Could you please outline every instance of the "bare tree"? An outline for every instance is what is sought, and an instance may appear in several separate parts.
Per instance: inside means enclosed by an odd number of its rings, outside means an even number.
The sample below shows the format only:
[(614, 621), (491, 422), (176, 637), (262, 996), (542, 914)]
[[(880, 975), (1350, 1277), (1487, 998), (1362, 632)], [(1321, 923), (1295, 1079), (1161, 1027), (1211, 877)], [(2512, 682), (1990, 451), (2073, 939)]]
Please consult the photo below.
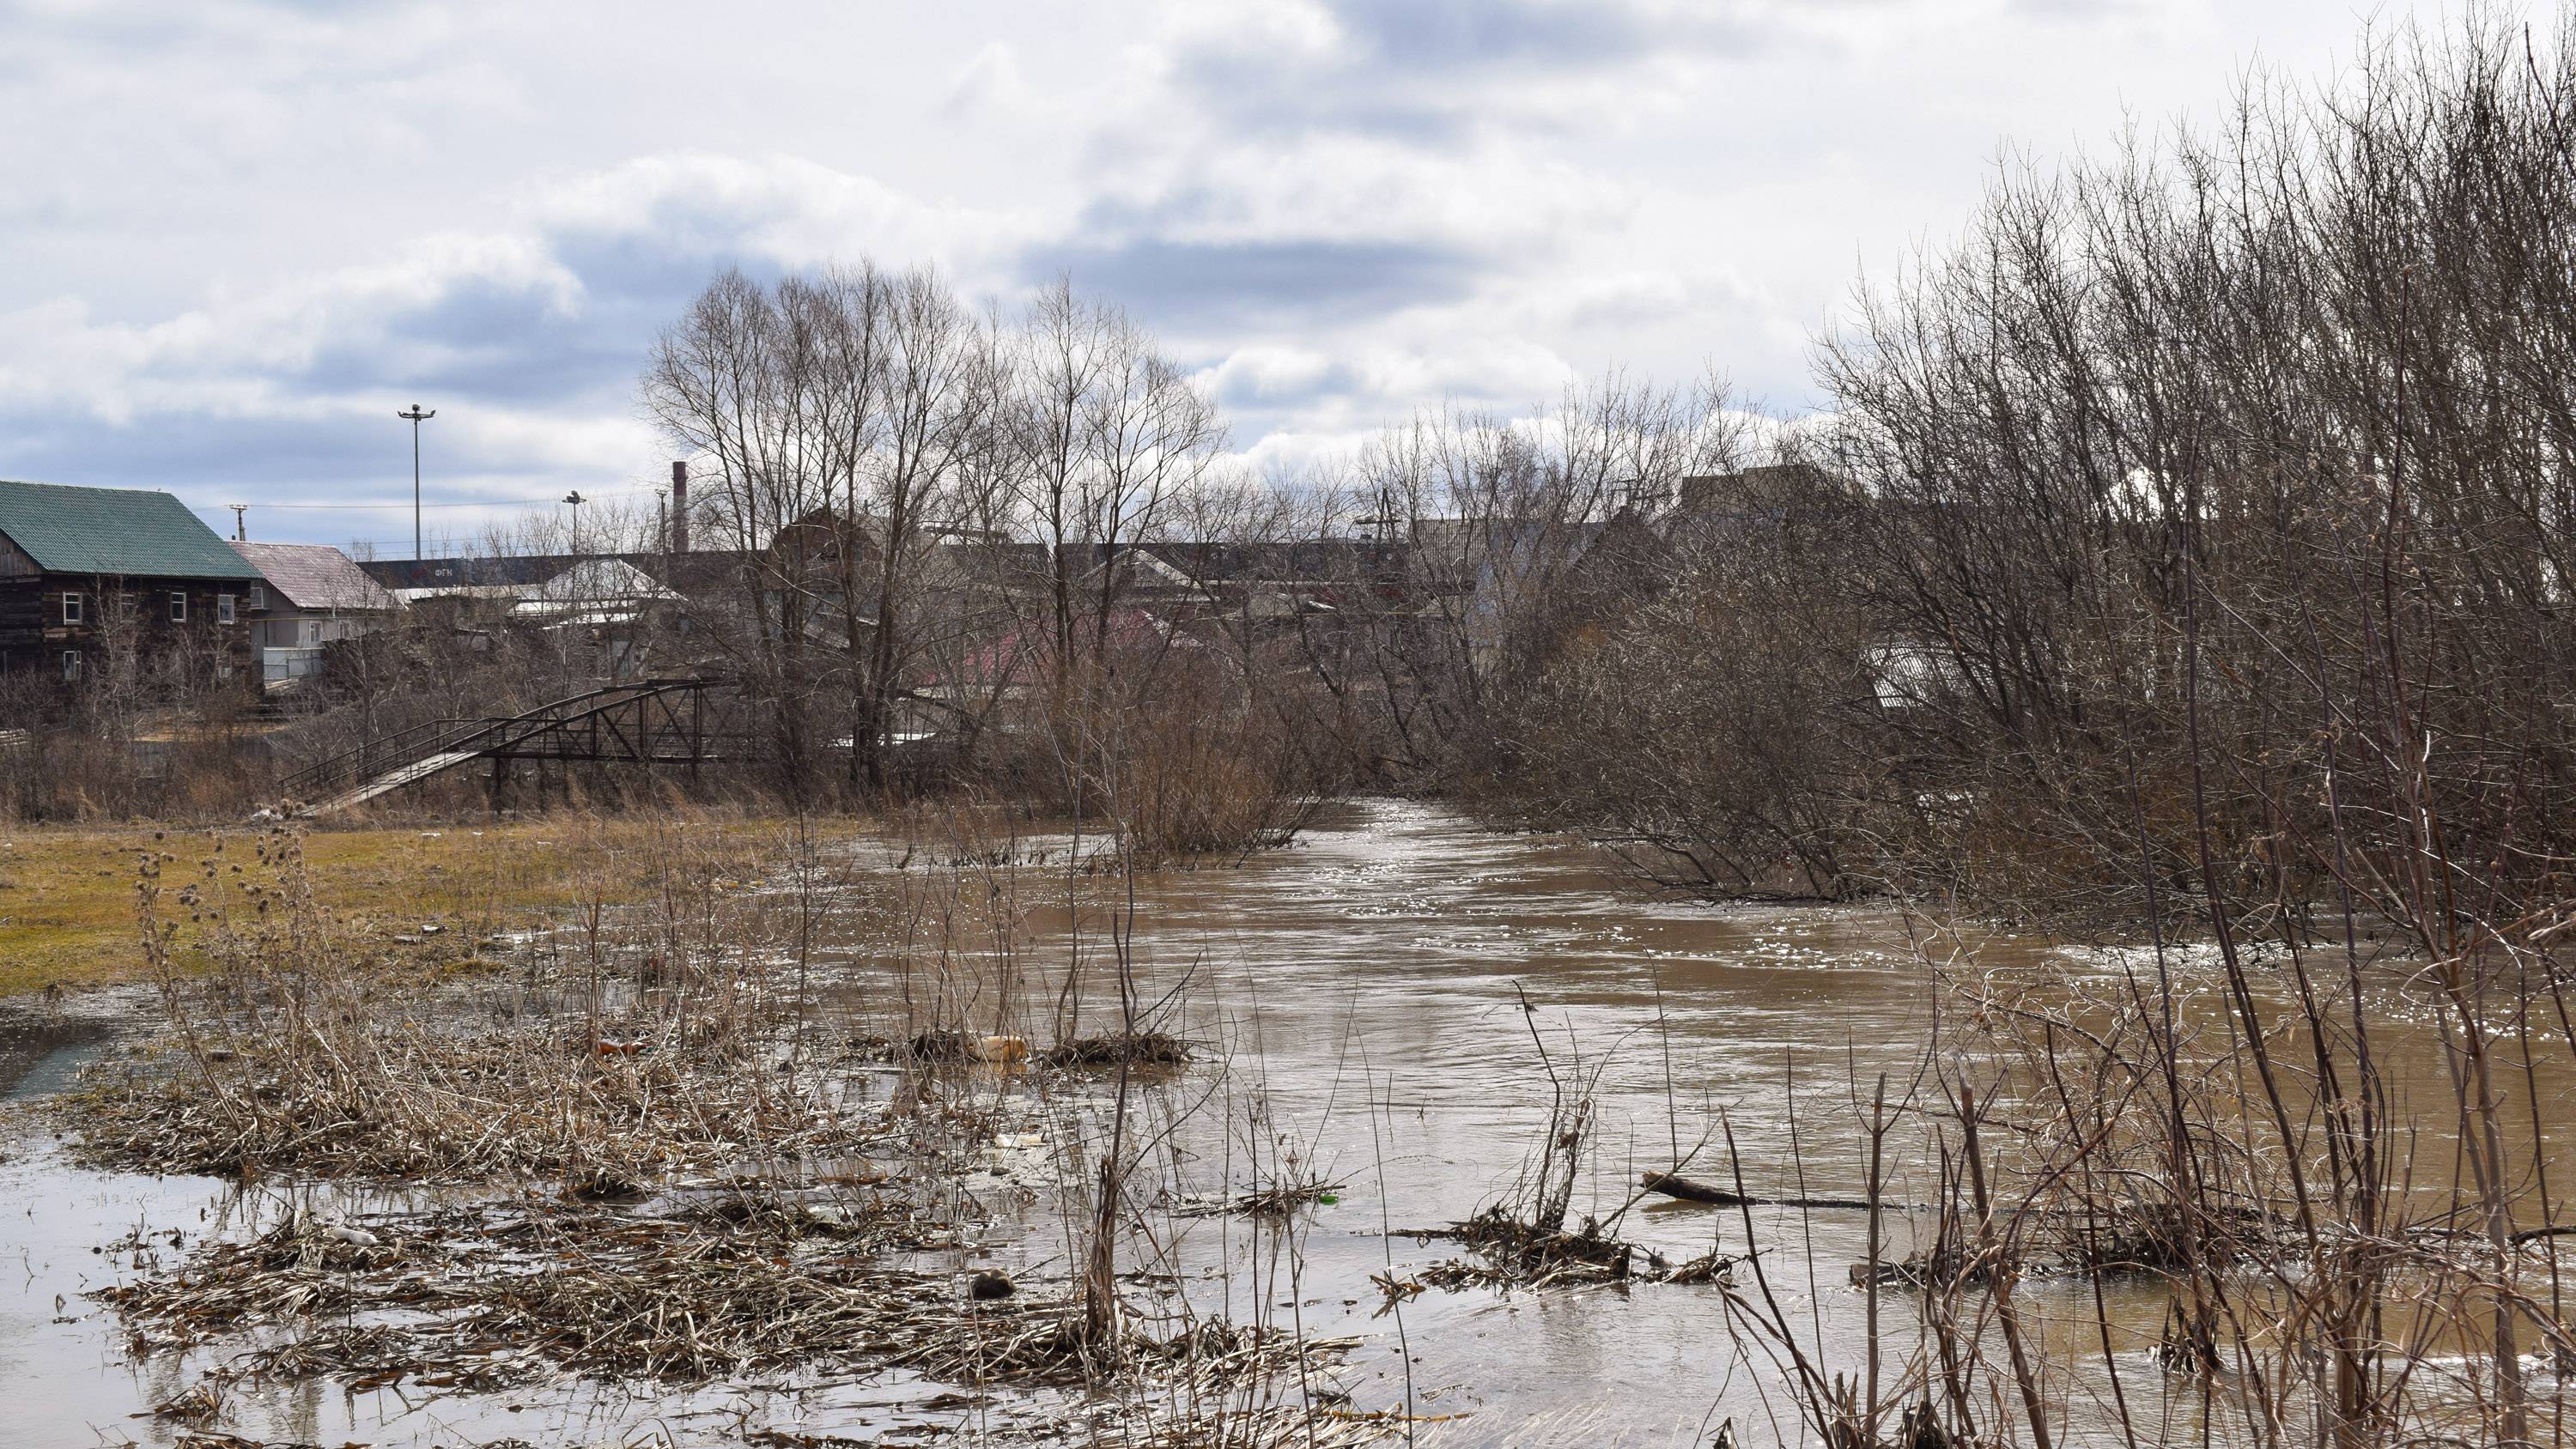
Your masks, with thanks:
[(705, 532), (738, 559), (737, 610), (730, 619), (711, 619), (711, 632), (734, 660), (748, 690), (771, 703), (782, 767), (791, 781), (811, 781), (821, 765), (824, 743), (816, 716), (817, 670), (811, 625), (815, 601), (805, 572), (771, 548), (782, 530), (832, 506), (832, 466), (838, 460), (846, 484), (855, 479), (853, 449), (868, 441), (860, 401), (847, 395), (848, 376), (817, 358), (828, 347), (845, 370), (849, 362), (846, 311), (852, 293), (872, 322), (873, 289), (864, 280), (820, 293), (799, 283), (784, 289), (785, 301), (736, 270), (720, 274), (656, 344), (642, 387), (645, 409), (668, 438), (700, 461), (703, 481), (692, 498)]
[(1746, 424), (1716, 379), (1688, 389), (1660, 387), (1614, 373), (1589, 386), (1569, 387), (1551, 408), (1520, 419), (1449, 411), (1423, 414), (1388, 432), (1358, 460), (1349, 506), (1366, 510), (1358, 523), (1400, 558), (1401, 586), (1379, 599), (1378, 665), (1403, 770), (1416, 778), (1457, 782), (1488, 778), (1506, 767), (1504, 713), (1539, 676), (1587, 602), (1641, 582), (1657, 519), (1677, 501), (1686, 480), (1738, 467), (1746, 449)]

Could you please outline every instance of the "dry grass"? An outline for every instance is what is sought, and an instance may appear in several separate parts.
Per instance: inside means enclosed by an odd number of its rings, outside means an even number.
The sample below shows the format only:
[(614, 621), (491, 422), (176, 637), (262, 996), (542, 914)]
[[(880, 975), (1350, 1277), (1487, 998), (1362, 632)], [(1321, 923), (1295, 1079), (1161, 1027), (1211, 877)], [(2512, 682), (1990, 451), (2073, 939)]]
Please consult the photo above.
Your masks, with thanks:
[(101, 1293), (124, 1314), (138, 1351), (183, 1348), (260, 1329), (290, 1329), (288, 1342), (253, 1353), (251, 1372), (286, 1379), (328, 1374), (366, 1388), (410, 1378), (500, 1386), (554, 1369), (611, 1379), (687, 1382), (792, 1369), (819, 1359), (887, 1363), (954, 1383), (1081, 1384), (1089, 1375), (1072, 1304), (1027, 1293), (989, 1302), (972, 1299), (952, 1277), (875, 1262), (879, 1251), (951, 1241), (949, 1228), (912, 1213), (900, 1198), (872, 1194), (821, 1210), (774, 1200), (722, 1200), (648, 1215), (535, 1200), (371, 1222), (362, 1230), (297, 1217), (248, 1241), (209, 1248), (180, 1271)]
[(1049, 1067), (1068, 1068), (1156, 1067), (1175, 1068), (1187, 1065), (1193, 1057), (1189, 1042), (1158, 1030), (1093, 1036), (1062, 1042), (1043, 1053), (1041, 1058)]
[[(793, 1073), (805, 1003), (767, 945), (774, 926), (767, 894), (724, 874), (752, 839), (666, 820), (642, 835), (638, 823), (582, 821), (579, 831), (523, 841), (525, 850), (559, 850), (564, 872), (551, 883), (574, 907), (551, 914), (552, 933), (520, 950), (507, 978), (459, 991), (452, 971), (390, 969), (379, 925), (327, 906), (301, 830), (278, 826), (248, 840), (214, 841), (192, 865), (168, 851), (140, 855), (133, 886), (139, 949), (172, 1026), (162, 1054), (97, 1077), (73, 1099), (87, 1156), (118, 1167), (242, 1174), (279, 1172), (467, 1180), (558, 1174), (580, 1185), (635, 1183), (675, 1167), (861, 1152), (885, 1129), (848, 1077)], [(862, 909), (867, 892), (845, 879), (833, 886), (840, 909)], [(413, 940), (485, 934), (496, 910), (469, 928)]]
[[(956, 1275), (885, 1264), (884, 1250), (952, 1243), (956, 1230), (881, 1193), (818, 1211), (761, 1198), (642, 1213), (531, 1199), (401, 1217), (373, 1217), (361, 1228), (297, 1216), (243, 1243), (218, 1243), (177, 1270), (99, 1292), (123, 1313), (136, 1351), (183, 1349), (266, 1328), (287, 1328), (292, 1338), (252, 1354), (246, 1368), (259, 1377), (335, 1376), (364, 1388), (404, 1379), (523, 1383), (550, 1368), (614, 1380), (693, 1382), (795, 1369), (818, 1359), (902, 1367), (957, 1386), (1070, 1387), (1093, 1381), (1105, 1366), (1079, 1334), (1079, 1306), (1035, 1292), (977, 1301)], [(1296, 1367), (1297, 1342), (1206, 1322), (1173, 1338), (1135, 1338), (1115, 1368), (1204, 1373), (1217, 1386)], [(1329, 1359), (1337, 1346), (1309, 1342), (1308, 1359)]]
[(334, 1379), (354, 1390), (495, 1392), (565, 1373), (628, 1383), (690, 1384), (753, 1375), (773, 1378), (822, 1364), (901, 1368), (961, 1388), (1070, 1389), (1116, 1383), (1151, 1387), (1136, 1398), (1079, 1400), (1076, 1413), (1175, 1418), (1142, 1436), (1111, 1434), (1105, 1442), (1215, 1446), (1372, 1443), (1391, 1432), (1383, 1421), (1315, 1413), (1270, 1391), (1334, 1366), (1351, 1345), (1203, 1322), (1161, 1339), (1132, 1334), (1109, 1361), (1082, 1334), (1078, 1302), (1035, 1292), (979, 1301), (955, 1275), (888, 1264), (881, 1253), (955, 1244), (957, 1229), (898, 1195), (870, 1193), (821, 1202), (768, 1195), (669, 1199), (633, 1213), (531, 1199), (370, 1218), (360, 1226), (299, 1213), (248, 1239), (202, 1247), (182, 1267), (97, 1293), (120, 1311), (135, 1355), (255, 1343), (170, 1406), (173, 1415), (212, 1418), (232, 1382)]
[[(636, 899), (655, 883), (661, 846), (673, 834), (687, 834), (747, 884), (787, 827), (779, 821), (712, 816), (584, 816), (434, 828), (372, 826), (311, 832), (301, 848), (312, 894), (355, 942), (373, 946), (389, 963), (448, 969), (470, 964), (488, 934), (558, 917), (602, 896), (612, 902)], [(138, 865), (151, 857), (182, 874), (206, 862), (256, 871), (248, 843), (256, 830), (0, 826), (0, 995), (136, 982), (149, 976), (136, 929), (135, 888)], [(202, 968), (205, 923), (181, 918), (173, 945), (181, 967)], [(865, 822), (845, 821), (819, 827), (846, 836), (857, 836)]]
[(465, 1182), (507, 1175), (559, 1176), (595, 1192), (678, 1168), (716, 1167), (763, 1156), (858, 1156), (890, 1134), (875, 1113), (844, 1114), (829, 1101), (839, 1085), (800, 1083), (777, 1070), (768, 1053), (743, 1050), (712, 1031), (683, 1036), (670, 1024), (608, 1018), (602, 1026), (618, 1050), (603, 1055), (582, 1019), (548, 1019), (456, 1034), (423, 1027), (416, 1013), (330, 1034), (327, 1050), (305, 1050), (284, 1034), (227, 1033), (202, 1062), (187, 1057), (98, 1081), (66, 1100), (82, 1121), (81, 1155), (107, 1166), (234, 1176), (276, 1172)]

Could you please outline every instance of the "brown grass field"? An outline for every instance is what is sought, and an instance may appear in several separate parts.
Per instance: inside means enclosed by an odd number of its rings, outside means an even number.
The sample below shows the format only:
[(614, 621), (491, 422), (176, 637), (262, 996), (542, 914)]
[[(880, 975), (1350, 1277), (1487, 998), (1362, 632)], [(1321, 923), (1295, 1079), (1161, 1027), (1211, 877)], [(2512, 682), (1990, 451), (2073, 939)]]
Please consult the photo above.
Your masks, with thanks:
[[(725, 817), (568, 815), (481, 825), (368, 825), (297, 832), (313, 896), (354, 939), (382, 941), (393, 957), (440, 969), (470, 966), (479, 941), (595, 902), (627, 902), (654, 888), (675, 859), (713, 876), (749, 879), (788, 850), (794, 827), (787, 821)], [(162, 919), (178, 924), (177, 958), (189, 963), (199, 924), (172, 898), (214, 863), (228, 886), (274, 889), (279, 873), (260, 859), (267, 832), (253, 826), (217, 829), (141, 826), (0, 826), (0, 998), (57, 987), (67, 990), (137, 981), (147, 976), (137, 920), (138, 883), (145, 863), (159, 857)], [(846, 838), (864, 829), (864, 822), (835, 820), (813, 828)]]

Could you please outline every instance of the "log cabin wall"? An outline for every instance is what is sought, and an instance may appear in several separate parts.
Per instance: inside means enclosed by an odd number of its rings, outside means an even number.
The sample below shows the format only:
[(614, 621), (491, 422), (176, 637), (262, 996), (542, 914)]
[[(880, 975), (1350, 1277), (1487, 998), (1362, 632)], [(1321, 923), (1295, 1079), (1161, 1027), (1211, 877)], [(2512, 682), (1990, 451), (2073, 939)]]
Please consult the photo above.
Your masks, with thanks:
[[(117, 648), (131, 648), (147, 670), (185, 649), (215, 677), (248, 678), (253, 663), (245, 584), (240, 580), (128, 579), (46, 574), (12, 577), (0, 570), (0, 668), (65, 674), (64, 652), (79, 651), (84, 674)], [(222, 621), (224, 598), (232, 599), (232, 623)], [(78, 609), (67, 612), (65, 601), (77, 595)]]

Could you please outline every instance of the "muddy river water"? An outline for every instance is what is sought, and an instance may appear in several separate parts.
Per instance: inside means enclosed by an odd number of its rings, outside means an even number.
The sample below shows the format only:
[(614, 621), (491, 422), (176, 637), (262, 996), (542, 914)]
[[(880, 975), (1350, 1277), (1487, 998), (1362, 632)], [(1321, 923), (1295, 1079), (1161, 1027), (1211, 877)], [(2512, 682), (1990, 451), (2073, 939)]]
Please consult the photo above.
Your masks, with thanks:
[[(1730, 1418), (1745, 1444), (1801, 1441), (1776, 1365), (1735, 1331), (1719, 1290), (1671, 1283), (1537, 1292), (1427, 1289), (1390, 1312), (1377, 1278), (1403, 1283), (1464, 1250), (1401, 1230), (1457, 1221), (1512, 1189), (1546, 1132), (1551, 1076), (1598, 1070), (1598, 1148), (1585, 1158), (1573, 1213), (1606, 1217), (1629, 1203), (1637, 1173), (1690, 1159), (1695, 1176), (1728, 1177), (1724, 1154), (1701, 1146), (1725, 1116), (1755, 1192), (1826, 1197), (1858, 1189), (1849, 1084), (1913, 1072), (1922, 1059), (1934, 990), (1893, 914), (1881, 908), (1720, 907), (1640, 896), (1579, 846), (1488, 831), (1424, 804), (1366, 800), (1341, 809), (1292, 847), (1229, 869), (1175, 873), (1138, 882), (1135, 952), (1148, 996), (1173, 990), (1179, 1031), (1211, 1047), (1207, 1062), (1160, 1086), (1156, 1123), (1187, 1114), (1157, 1150), (1144, 1191), (1244, 1187), (1248, 1161), (1291, 1151), (1334, 1190), (1304, 1218), (1292, 1251), (1227, 1215), (1168, 1222), (1149, 1248), (1195, 1309), (1359, 1340), (1342, 1378), (1357, 1409), (1412, 1408), (1424, 1443), (1703, 1445)], [(244, 1193), (213, 1180), (84, 1172), (41, 1132), (0, 1144), (0, 1445), (175, 1444), (180, 1431), (148, 1416), (202, 1366), (182, 1354), (129, 1360), (113, 1315), (82, 1295), (135, 1274), (148, 1253), (274, 1214), (291, 1188)], [(729, 1384), (649, 1396), (581, 1384), (487, 1396), (342, 1392), (325, 1384), (240, 1393), (226, 1427), (244, 1435), (337, 1445), (729, 1443), (746, 1423), (861, 1438), (975, 1416), (897, 1374), (785, 1386)], [(1862, 1298), (1847, 1272), (1865, 1254), (1862, 1213), (1763, 1209), (1752, 1220), (1773, 1292), (1837, 1368), (1855, 1369)], [(1743, 1215), (1659, 1199), (1628, 1211), (1620, 1233), (1675, 1260), (1747, 1247)], [(78, 1031), (0, 1046), (0, 1086), (19, 1099), (58, 1090), (98, 1041)], [(1063, 1271), (1064, 1240), (1041, 1191), (1021, 1203), (1009, 1259), (1025, 1272)], [(2033, 1284), (2034, 1313), (2090, 1323), (2091, 1287), (2072, 1281)], [(2087, 955), (2005, 938), (1989, 944), (1991, 969), (2032, 961), (2082, 971)], [(865, 1015), (892, 987), (862, 961), (846, 990)], [(1025, 957), (1042, 976), (1058, 923), (1040, 914)], [(2161, 1305), (2141, 1292), (2112, 1313), (2151, 1332)], [(2126, 1349), (2141, 1385), (2156, 1381), (2143, 1348)]]

